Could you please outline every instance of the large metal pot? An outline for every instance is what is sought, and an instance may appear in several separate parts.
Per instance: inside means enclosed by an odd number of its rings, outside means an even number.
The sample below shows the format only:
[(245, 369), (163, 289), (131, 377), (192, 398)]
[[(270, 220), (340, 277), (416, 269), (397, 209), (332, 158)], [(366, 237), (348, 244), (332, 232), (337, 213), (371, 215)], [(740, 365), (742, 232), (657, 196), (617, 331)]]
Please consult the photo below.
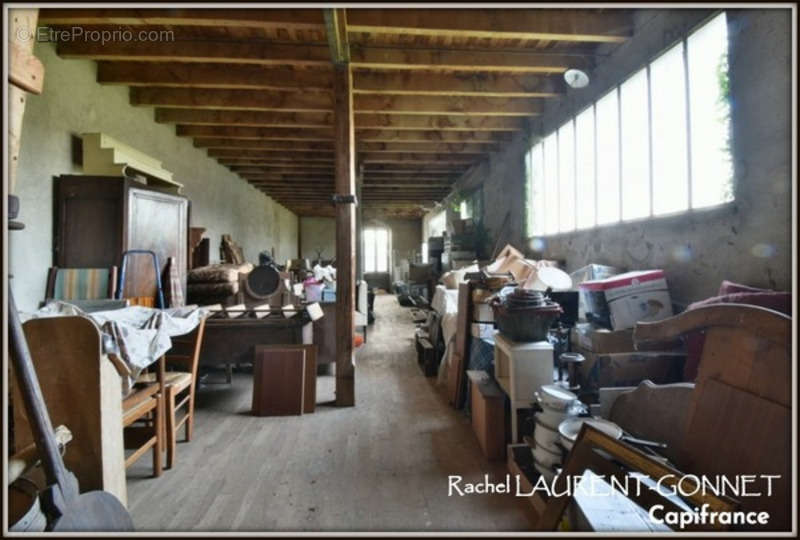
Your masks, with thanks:
[(502, 297), (495, 297), (491, 303), (494, 313), (494, 319), (500, 332), (516, 342), (524, 342), (543, 341), (547, 339), (548, 330), (554, 321), (559, 317), (562, 312), (560, 305), (550, 300), (540, 292), (517, 288), (512, 293)]

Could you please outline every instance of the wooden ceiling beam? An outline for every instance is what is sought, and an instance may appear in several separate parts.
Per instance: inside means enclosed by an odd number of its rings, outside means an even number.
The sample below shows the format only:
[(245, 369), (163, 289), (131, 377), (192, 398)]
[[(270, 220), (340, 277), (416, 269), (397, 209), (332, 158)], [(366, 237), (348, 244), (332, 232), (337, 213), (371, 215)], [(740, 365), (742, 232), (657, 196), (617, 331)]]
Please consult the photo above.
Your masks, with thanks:
[(176, 132), (177, 136), (204, 137), (217, 138), (222, 137), (244, 139), (283, 140), (328, 141), (333, 140), (333, 129), (301, 129), (279, 128), (233, 127), (201, 126), (192, 126), (176, 125)]
[(207, 150), (208, 157), (229, 158), (256, 158), (266, 160), (310, 161), (327, 162), (333, 162), (333, 152), (320, 152), (322, 151), (287, 153), (283, 151), (251, 150), (243, 149), (220, 149), (212, 148)]
[(355, 119), (356, 128), (363, 129), (423, 130), (485, 131), (517, 131), (525, 129), (524, 119), (514, 117), (498, 116), (432, 115), (405, 115), (361, 113), (356, 112)]
[(333, 113), (308, 112), (260, 111), (193, 109), (173, 108), (155, 108), (155, 122), (164, 123), (173, 123), (187, 125), (270, 127), (305, 128), (332, 128), (333, 122)]
[(554, 97), (565, 93), (565, 84), (562, 77), (557, 77), (527, 74), (475, 73), (458, 73), (442, 74), (422, 72), (395, 72), (354, 72), (354, 93), (359, 94), (431, 95), (450, 96), (517, 97)]
[(389, 143), (383, 142), (365, 142), (359, 141), (356, 148), (360, 152), (401, 152), (424, 153), (443, 153), (466, 154), (486, 154), (499, 150), (499, 145), (490, 143), (484, 144), (470, 144), (456, 143), (452, 144), (444, 143), (419, 143), (393, 142)]
[(240, 174), (276, 174), (280, 173), (295, 174), (321, 174), (330, 172), (332, 175), (332, 168), (324, 164), (313, 163), (304, 165), (291, 163), (276, 164), (257, 166), (241, 166), (233, 165), (228, 167), (233, 172)]
[(279, 150), (291, 152), (306, 151), (314, 151), (333, 152), (333, 143), (329, 141), (292, 141), (270, 140), (235, 139), (221, 138), (198, 138), (194, 140), (193, 145), (198, 148), (233, 148), (248, 149)]
[(292, 68), (240, 64), (225, 66), (223, 70), (218, 64), (151, 62), (116, 62), (98, 61), (97, 82), (103, 84), (125, 85), (132, 86), (244, 89), (311, 92), (315, 91), (330, 92), (332, 88), (332, 76), (330, 71), (290, 69)]
[(78, 58), (115, 61), (176, 62), (190, 62), (240, 64), (315, 66), (330, 68), (331, 64), (328, 47), (311, 45), (290, 45), (267, 42), (247, 41), (205, 41), (197, 40), (175, 41), (115, 41), (105, 42), (85, 40), (73, 40), (58, 42), (57, 51), (62, 58)]
[[(172, 108), (156, 108), (155, 115), (157, 123), (176, 123), (186, 125), (217, 125), (224, 126), (318, 128), (333, 127), (332, 113), (309, 112), (261, 111), (223, 110)], [(498, 116), (404, 115), (355, 113), (355, 126), (360, 129), (430, 130), (481, 131), (517, 131), (525, 129), (524, 120), (519, 118)]]
[(574, 55), (559, 53), (550, 53), (519, 51), (453, 50), (439, 49), (389, 48), (367, 47), (350, 44), (351, 64), (356, 69), (401, 70), (446, 70), (478, 72), (529, 73), (560, 74), (572, 67), (591, 68), (594, 64), (594, 59), (585, 55)]
[(470, 164), (479, 161), (475, 156), (454, 154), (455, 155), (441, 154), (425, 154), (403, 153), (381, 153), (359, 152), (359, 161), (363, 163), (399, 163), (432, 164), (444, 163), (463, 164)]
[(365, 142), (404, 142), (409, 143), (416, 142), (437, 143), (490, 144), (500, 142), (506, 142), (511, 140), (511, 134), (502, 132), (490, 132), (480, 131), (476, 132), (460, 131), (425, 131), (403, 130), (384, 130), (356, 129), (356, 141)]
[(204, 89), (146, 87), (131, 87), (130, 92), (130, 101), (132, 105), (161, 106), (198, 109), (204, 108), (233, 110), (240, 109), (269, 111), (318, 112), (332, 112), (333, 103), (331, 94), (292, 92), (271, 92), (248, 90)]
[[(266, 42), (204, 41), (195, 40), (160, 42), (150, 41), (130, 42), (116, 41), (103, 43), (83, 40), (60, 41), (56, 50), (61, 57), (114, 61), (163, 62), (190, 62), (281, 66), (288, 65), (331, 68), (329, 47), (321, 45), (291, 45)], [(351, 66), (358, 69), (399, 70), (446, 70), (478, 72), (529, 73), (559, 74), (572, 67), (591, 69), (595, 59), (585, 54), (548, 53), (520, 51), (495, 51), (361, 47), (351, 43), (350, 50)]]
[(625, 12), (567, 9), (462, 9), (348, 9), (348, 31), (353, 32), (438, 36), (457, 36), (483, 38), (585, 42), (605, 42), (618, 43), (624, 41), (631, 36), (632, 22), (630, 16)]
[(293, 163), (303, 167), (307, 167), (315, 165), (323, 165), (332, 168), (332, 160), (315, 160), (301, 159), (295, 156), (290, 156), (285, 158), (275, 157), (264, 158), (242, 157), (220, 157), (216, 158), (221, 165), (228, 166), (262, 167), (267, 166), (289, 166)]
[(544, 108), (539, 100), (532, 98), (515, 98), (444, 96), (424, 96), (361, 94), (354, 96), (354, 106), (356, 110), (363, 113), (384, 114), (427, 115), (509, 116), (532, 116), (540, 114)]
[(186, 26), (239, 27), (254, 28), (324, 30), (324, 22), (321, 9), (187, 9), (71, 9), (40, 9), (39, 22), (45, 25), (123, 25), (132, 26), (149, 25)]

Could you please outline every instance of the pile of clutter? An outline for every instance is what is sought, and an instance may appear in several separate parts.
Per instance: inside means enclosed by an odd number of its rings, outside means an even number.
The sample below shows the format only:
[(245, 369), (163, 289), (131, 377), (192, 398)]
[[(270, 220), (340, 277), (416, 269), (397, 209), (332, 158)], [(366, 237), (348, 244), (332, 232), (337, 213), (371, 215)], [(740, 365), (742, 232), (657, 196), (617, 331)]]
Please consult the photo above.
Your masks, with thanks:
[(330, 265), (323, 266), (316, 263), (312, 269), (312, 276), (310, 276), (303, 281), (303, 285), (307, 302), (320, 302), (335, 301), (336, 283), (336, 268)]

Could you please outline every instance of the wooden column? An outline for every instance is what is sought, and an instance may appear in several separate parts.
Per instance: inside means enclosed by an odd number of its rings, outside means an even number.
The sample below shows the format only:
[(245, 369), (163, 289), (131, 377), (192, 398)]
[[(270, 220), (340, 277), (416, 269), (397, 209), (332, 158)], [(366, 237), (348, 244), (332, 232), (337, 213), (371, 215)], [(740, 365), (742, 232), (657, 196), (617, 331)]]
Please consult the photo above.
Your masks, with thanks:
[(356, 205), (352, 202), (344, 202), (342, 198), (349, 196), (355, 197), (355, 145), (352, 86), (352, 73), (347, 63), (335, 64), (334, 73), (335, 125), (335, 179), (336, 193), (340, 198), (336, 205), (336, 260), (337, 274), (336, 329), (337, 342), (336, 353), (336, 406), (355, 406), (355, 375), (353, 351), (355, 295), (355, 225)]

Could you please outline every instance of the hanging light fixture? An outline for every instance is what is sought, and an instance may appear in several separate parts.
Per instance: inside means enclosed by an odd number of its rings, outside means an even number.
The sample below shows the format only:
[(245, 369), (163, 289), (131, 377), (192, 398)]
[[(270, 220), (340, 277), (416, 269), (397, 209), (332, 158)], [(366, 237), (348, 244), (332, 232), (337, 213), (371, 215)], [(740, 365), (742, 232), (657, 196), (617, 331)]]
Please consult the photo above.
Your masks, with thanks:
[(573, 69), (568, 69), (564, 74), (564, 78), (566, 82), (570, 87), (575, 88), (582, 88), (586, 87), (589, 83), (589, 77), (587, 73), (579, 69)]

